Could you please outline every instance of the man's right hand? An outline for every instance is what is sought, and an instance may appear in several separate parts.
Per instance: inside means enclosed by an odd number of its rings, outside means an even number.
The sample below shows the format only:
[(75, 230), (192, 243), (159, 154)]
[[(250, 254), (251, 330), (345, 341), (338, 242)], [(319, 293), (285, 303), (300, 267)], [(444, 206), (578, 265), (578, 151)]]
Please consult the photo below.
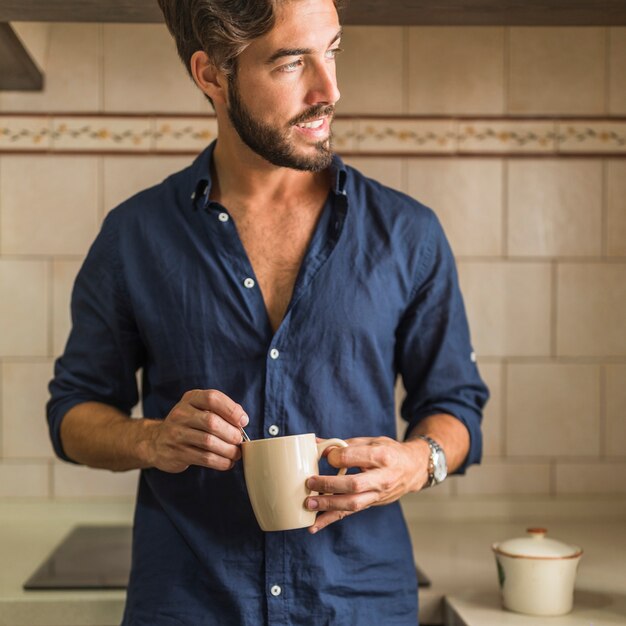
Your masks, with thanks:
[(241, 456), (240, 445), (242, 438), (241, 427), (245, 427), (249, 420), (242, 407), (220, 391), (212, 390), (194, 390), (186, 392), (164, 420), (152, 427), (149, 448), (150, 465), (166, 472), (176, 473), (184, 471), (191, 465), (195, 465), (220, 470), (230, 470)]

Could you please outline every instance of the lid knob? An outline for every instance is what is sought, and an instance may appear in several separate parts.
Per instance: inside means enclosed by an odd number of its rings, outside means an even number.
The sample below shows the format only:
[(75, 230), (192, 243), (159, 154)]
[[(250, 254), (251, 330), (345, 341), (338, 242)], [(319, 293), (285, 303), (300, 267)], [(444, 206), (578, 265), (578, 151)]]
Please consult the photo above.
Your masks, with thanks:
[(543, 528), (535, 527), (531, 527), (533, 528), (527, 528), (527, 533), (536, 538), (543, 538), (547, 533), (547, 529)]

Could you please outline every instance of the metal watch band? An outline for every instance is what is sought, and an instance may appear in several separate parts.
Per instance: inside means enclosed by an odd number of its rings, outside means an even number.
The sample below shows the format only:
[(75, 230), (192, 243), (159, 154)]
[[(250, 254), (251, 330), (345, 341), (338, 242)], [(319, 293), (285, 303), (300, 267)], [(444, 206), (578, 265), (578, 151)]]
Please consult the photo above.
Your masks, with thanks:
[(428, 467), (428, 473), (429, 479), (426, 487), (429, 488), (439, 483), (435, 479), (434, 455), (437, 453), (444, 453), (442, 448), (435, 440), (428, 436), (424, 435), (418, 435), (417, 438), (421, 439), (427, 442), (429, 446), (430, 450), (429, 462)]

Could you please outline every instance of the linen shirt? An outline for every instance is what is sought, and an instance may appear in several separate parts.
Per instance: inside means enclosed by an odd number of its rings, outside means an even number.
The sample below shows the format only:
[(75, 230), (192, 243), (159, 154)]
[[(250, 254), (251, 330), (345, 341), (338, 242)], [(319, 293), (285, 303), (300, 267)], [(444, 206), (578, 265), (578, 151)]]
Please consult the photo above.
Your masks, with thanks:
[[(469, 431), (472, 447), (459, 473), (481, 458), (481, 411), (489, 394), (477, 371), (452, 253), (434, 212), (409, 197), (379, 184), (333, 157), (331, 189), (302, 263), (284, 319), (274, 334), (252, 267), (227, 208), (210, 200), (212, 144), (188, 167), (126, 201), (109, 213), (78, 274), (72, 296), (72, 329), (63, 355), (56, 361), (48, 409), (49, 432), (57, 455), (68, 461), (59, 434), (62, 418), (71, 407), (88, 400), (109, 404), (128, 414), (139, 399), (136, 373), (140, 370), (143, 416), (162, 420), (189, 389), (218, 389), (242, 405), (251, 420), (247, 430), (252, 439), (312, 432), (319, 437), (395, 436), (394, 384), (401, 375), (407, 393), (400, 412), (411, 428), (428, 415), (447, 412), (462, 421)], [(398, 502), (358, 512), (312, 536), (306, 529), (263, 533), (255, 522), (239, 462), (228, 472), (192, 466), (177, 475), (150, 468), (140, 472), (134, 524), (132, 565), (123, 624), (127, 626), (282, 625), (415, 625), (417, 621), (417, 584), (409, 535)], [(322, 462), (320, 473), (337, 472)]]

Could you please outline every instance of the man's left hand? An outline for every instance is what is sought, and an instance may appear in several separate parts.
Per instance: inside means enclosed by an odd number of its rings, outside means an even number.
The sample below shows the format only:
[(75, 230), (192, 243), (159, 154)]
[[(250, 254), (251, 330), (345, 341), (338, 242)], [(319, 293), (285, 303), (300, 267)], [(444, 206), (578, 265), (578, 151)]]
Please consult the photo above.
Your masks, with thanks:
[(321, 495), (308, 497), (304, 505), (310, 510), (320, 511), (313, 526), (309, 527), (309, 532), (315, 533), (332, 523), (356, 512), (375, 506), (385, 505), (397, 500), (407, 493), (420, 490), (427, 482), (428, 472), (429, 449), (427, 444), (419, 439), (401, 443), (388, 437), (364, 438), (347, 439), (348, 447), (330, 447), (327, 457), (330, 464), (338, 468), (359, 467), (362, 473), (338, 476), (312, 476), (307, 481), (307, 487), (313, 491), (317, 491)]

